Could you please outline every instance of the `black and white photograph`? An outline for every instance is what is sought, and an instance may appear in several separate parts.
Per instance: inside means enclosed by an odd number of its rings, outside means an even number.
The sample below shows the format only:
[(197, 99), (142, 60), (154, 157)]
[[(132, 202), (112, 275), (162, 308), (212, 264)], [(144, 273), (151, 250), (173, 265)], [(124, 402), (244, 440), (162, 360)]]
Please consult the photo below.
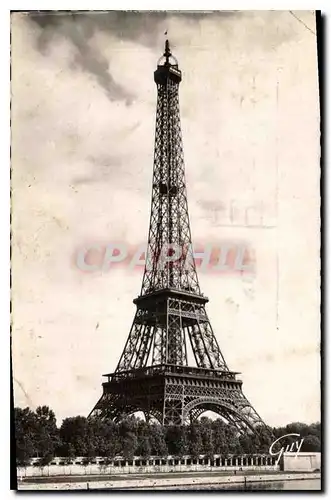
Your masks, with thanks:
[(12, 469), (18, 491), (183, 491), (321, 491), (321, 382), (321, 166), (320, 41), (322, 21), (320, 11), (302, 10), (147, 11), (143, 10), (75, 11), (11, 11), (11, 125), (11, 336), (13, 451)]

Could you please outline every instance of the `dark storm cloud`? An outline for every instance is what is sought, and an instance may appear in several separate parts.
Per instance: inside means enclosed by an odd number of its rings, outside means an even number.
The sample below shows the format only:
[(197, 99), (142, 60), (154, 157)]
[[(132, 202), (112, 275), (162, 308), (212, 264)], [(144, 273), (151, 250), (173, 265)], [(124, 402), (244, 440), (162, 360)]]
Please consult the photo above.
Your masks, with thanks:
[(55, 35), (62, 36), (71, 42), (76, 49), (74, 59), (71, 64), (72, 68), (78, 67), (95, 77), (98, 83), (105, 92), (110, 101), (119, 100), (125, 100), (127, 104), (130, 104), (134, 96), (115, 80), (109, 71), (109, 62), (102, 52), (89, 42), (94, 32), (93, 28), (88, 21), (88, 18), (72, 14), (61, 15), (47, 14), (34, 14), (29, 16), (31, 20), (39, 25), (42, 29), (37, 41), (37, 47), (40, 52), (45, 54)]
[[(109, 59), (93, 43), (93, 36), (97, 33), (104, 32), (116, 37), (121, 40), (128, 40), (151, 48), (155, 47), (167, 26), (167, 22), (176, 19), (184, 21), (187, 25), (196, 24), (211, 19), (217, 23), (233, 19), (238, 20), (248, 17), (254, 16), (248, 24), (252, 27), (247, 34), (247, 46), (252, 47), (258, 45), (262, 46), (264, 50), (271, 50), (290, 38), (293, 34), (286, 12), (279, 14), (285, 17), (285, 25), (280, 29), (278, 24), (274, 22), (274, 12), (264, 16), (254, 15), (250, 12), (230, 11), (208, 12), (172, 12), (160, 11), (144, 12), (122, 11), (98, 12), (72, 12), (60, 13), (38, 12), (28, 13), (27, 17), (33, 24), (39, 27), (37, 38), (37, 50), (46, 55), (49, 48), (59, 37), (63, 37), (70, 42), (75, 49), (70, 65), (74, 69), (78, 68), (93, 76), (106, 94), (110, 101), (123, 101), (129, 106), (136, 96), (112, 76), (109, 67)], [(227, 23), (224, 27), (224, 34), (229, 39), (235, 36), (234, 26), (239, 26), (235, 23)], [(244, 23), (243, 29), (247, 30)]]
[[(79, 23), (87, 39), (91, 38), (95, 32), (102, 31), (108, 32), (121, 39), (133, 41), (149, 46), (154, 47), (156, 38), (162, 30), (160, 26), (166, 19), (178, 18), (188, 22), (198, 22), (211, 16), (225, 19), (232, 17), (242, 15), (237, 11), (203, 12), (177, 12), (155, 11), (150, 12), (122, 11), (98, 12), (91, 11), (87, 13), (71, 12), (53, 14), (45, 13), (30, 14), (29, 17), (41, 27), (47, 30), (48, 28), (57, 29), (66, 20), (75, 21)], [(42, 34), (40, 40), (40, 48), (47, 42), (47, 38)]]
[[(92, 12), (84, 13), (75, 12), (55, 13), (42, 12), (29, 14), (28, 18), (42, 28), (37, 41), (37, 48), (42, 53), (47, 53), (47, 49), (54, 39), (55, 35), (62, 36), (71, 42), (77, 51), (71, 67), (78, 67), (93, 75), (110, 100), (125, 100), (129, 105), (134, 97), (120, 83), (115, 81), (109, 70), (109, 61), (96, 47), (91, 44), (91, 39), (95, 33), (101, 31), (108, 32), (120, 39), (134, 41), (143, 45), (151, 47), (155, 46), (155, 40), (162, 30), (160, 24), (169, 18), (178, 17), (189, 22), (198, 22), (212, 14), (207, 12), (180, 12), (176, 13), (166, 12), (142, 12), (113, 11), (109, 12)], [(236, 14), (233, 12), (220, 12), (215, 15), (226, 18)]]

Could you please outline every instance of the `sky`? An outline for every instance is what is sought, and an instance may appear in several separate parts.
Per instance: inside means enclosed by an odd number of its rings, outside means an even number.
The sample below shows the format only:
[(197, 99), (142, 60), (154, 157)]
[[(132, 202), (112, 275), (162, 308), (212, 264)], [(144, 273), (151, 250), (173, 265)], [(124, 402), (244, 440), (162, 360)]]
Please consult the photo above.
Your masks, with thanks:
[(230, 241), (247, 246), (254, 257), (254, 272), (245, 274), (198, 269), (201, 291), (211, 299), (206, 309), (223, 354), (230, 369), (241, 372), (244, 393), (267, 424), (276, 426), (295, 421), (310, 423), (320, 419), (320, 336), (319, 105), (315, 17), (312, 11), (255, 11), (208, 13), (118, 13), (12, 14), (12, 93), (11, 116), (12, 144), (12, 348), (15, 406), (50, 405), (59, 420), (78, 414), (87, 416), (101, 395), (102, 374), (114, 371), (123, 349), (136, 310), (132, 301), (140, 292), (143, 268), (133, 269), (127, 263), (91, 272), (82, 271), (77, 264), (77, 252), (96, 244), (103, 247), (118, 241), (135, 249), (147, 240), (153, 164), (156, 98), (153, 73), (164, 48), (165, 30), (183, 75), (179, 93), (191, 230), (194, 244), (219, 248)]

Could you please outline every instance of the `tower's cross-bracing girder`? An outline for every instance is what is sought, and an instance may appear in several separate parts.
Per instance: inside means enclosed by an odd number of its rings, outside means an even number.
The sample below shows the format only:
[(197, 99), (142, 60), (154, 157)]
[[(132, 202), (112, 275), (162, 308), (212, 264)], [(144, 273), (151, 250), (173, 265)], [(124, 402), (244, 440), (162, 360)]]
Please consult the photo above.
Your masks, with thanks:
[[(137, 308), (129, 335), (115, 372), (106, 376), (107, 380), (103, 385), (103, 394), (89, 415), (116, 420), (141, 410), (149, 420), (152, 416), (165, 425), (181, 425), (196, 419), (203, 411), (212, 410), (229, 422), (236, 425), (241, 432), (252, 430), (264, 423), (242, 392), (242, 381), (237, 378), (237, 373), (229, 370), (216, 339), (205, 308), (208, 299), (201, 293), (193, 255), (187, 200), (178, 93), (182, 75), (166, 41), (165, 51), (154, 74), (154, 79), (157, 86), (157, 101), (152, 200), (146, 263), (140, 296), (133, 301)], [(189, 366), (188, 350), (192, 353), (195, 366)]]

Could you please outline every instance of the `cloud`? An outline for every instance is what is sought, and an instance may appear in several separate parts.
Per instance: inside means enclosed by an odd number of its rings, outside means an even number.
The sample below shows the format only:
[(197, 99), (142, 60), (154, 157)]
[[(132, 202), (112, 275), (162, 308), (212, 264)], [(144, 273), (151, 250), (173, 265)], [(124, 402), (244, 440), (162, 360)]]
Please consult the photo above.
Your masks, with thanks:
[[(124, 100), (129, 106), (136, 96), (115, 80), (109, 70), (109, 61), (105, 56), (93, 43), (93, 36), (97, 33), (104, 32), (121, 40), (133, 41), (153, 48), (157, 39), (164, 35), (160, 24), (166, 25), (167, 21), (176, 18), (189, 23), (197, 23), (211, 15), (211, 13), (190, 13), (180, 12), (176, 13), (166, 12), (139, 12), (111, 11), (113, 12), (67, 13), (50, 14), (46, 13), (33, 13), (28, 15), (28, 19), (40, 28), (37, 44), (38, 49), (41, 53), (46, 54), (50, 45), (54, 42), (55, 36), (61, 36), (70, 41), (75, 49), (74, 59), (71, 63), (72, 68), (76, 67), (93, 75), (110, 100)], [(226, 19), (241, 14), (233, 12), (220, 12), (215, 16)]]
[(74, 59), (71, 62), (71, 69), (79, 68), (94, 76), (101, 88), (103, 88), (110, 101), (124, 100), (129, 106), (135, 96), (129, 92), (118, 81), (117, 83), (109, 70), (109, 61), (105, 56), (92, 42), (91, 38), (94, 32), (87, 20), (83, 20), (73, 14), (67, 14), (66, 16), (38, 15), (31, 15), (30, 19), (41, 27), (41, 32), (38, 38), (37, 46), (41, 53), (46, 54), (48, 48), (56, 35), (60, 35), (71, 42), (75, 49)]
[[(39, 25), (43, 30), (39, 42), (40, 50), (48, 41), (51, 31), (55, 32), (64, 21), (78, 22), (86, 38), (90, 39), (96, 33), (102, 31), (113, 35), (123, 40), (133, 41), (151, 47), (155, 46), (156, 39), (160, 37), (164, 38), (164, 31), (161, 27), (166, 26), (166, 22), (175, 19), (188, 23), (196, 23), (209, 18), (219, 21), (242, 16), (243, 12), (235, 11), (203, 12), (199, 11), (195, 12), (147, 11), (119, 11), (97, 12), (91, 12), (86, 13), (82, 12), (47, 13), (47, 12), (33, 13), (29, 14), (29, 18)], [(172, 32), (168, 30), (168, 36), (171, 36)]]
[(94, 155), (89, 155), (86, 160), (94, 167), (92, 170), (90, 175), (85, 175), (77, 176), (72, 179), (72, 183), (75, 185), (80, 185), (93, 183), (100, 182), (107, 182), (117, 177), (119, 173), (119, 168), (123, 163), (123, 157), (119, 156), (114, 156), (106, 154), (104, 155)]

